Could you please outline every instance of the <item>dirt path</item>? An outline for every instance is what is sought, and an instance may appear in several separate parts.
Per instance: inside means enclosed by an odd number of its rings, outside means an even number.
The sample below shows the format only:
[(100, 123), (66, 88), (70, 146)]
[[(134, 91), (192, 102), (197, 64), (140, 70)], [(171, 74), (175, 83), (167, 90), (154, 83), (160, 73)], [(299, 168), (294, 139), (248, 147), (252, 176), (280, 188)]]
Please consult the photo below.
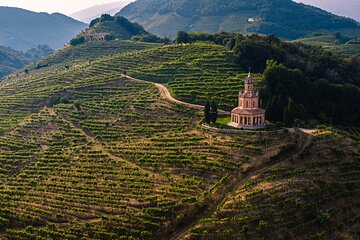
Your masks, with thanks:
[[(172, 97), (170, 92), (167, 87), (162, 84), (158, 83), (156, 83), (144, 80), (131, 77), (129, 76), (125, 76), (130, 80), (143, 82), (150, 83), (154, 84), (159, 90), (161, 94), (162, 97), (172, 102), (179, 104), (184, 105), (190, 108), (198, 109), (199, 110), (203, 110), (204, 108), (204, 106), (196, 104), (189, 103), (181, 101)], [(226, 115), (230, 115), (230, 112), (218, 109), (220, 110), (217, 111), (221, 114)]]
[(267, 161), (262, 164), (255, 166), (251, 172), (247, 174), (243, 175), (242, 179), (237, 182), (232, 182), (229, 187), (227, 192), (218, 199), (214, 201), (210, 207), (200, 214), (195, 217), (193, 221), (178, 231), (177, 231), (171, 235), (170, 240), (179, 240), (184, 239), (191, 229), (199, 224), (202, 219), (211, 217), (219, 208), (225, 204), (228, 199), (234, 196), (240, 187), (251, 181), (256, 177), (280, 165), (285, 161), (292, 158), (300, 156), (307, 148), (311, 146), (312, 142), (312, 137), (309, 135), (307, 135), (305, 141), (301, 142), (295, 151), (284, 155), (280, 155), (275, 159), (271, 161)]

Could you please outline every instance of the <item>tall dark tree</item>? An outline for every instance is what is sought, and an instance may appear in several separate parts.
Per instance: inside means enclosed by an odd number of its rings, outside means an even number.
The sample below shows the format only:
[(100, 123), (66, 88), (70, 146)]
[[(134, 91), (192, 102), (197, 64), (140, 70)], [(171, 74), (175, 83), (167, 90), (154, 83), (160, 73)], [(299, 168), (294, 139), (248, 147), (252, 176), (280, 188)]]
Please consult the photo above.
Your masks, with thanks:
[(205, 123), (210, 124), (211, 120), (211, 113), (210, 115), (211, 108), (210, 103), (207, 101), (204, 108), (204, 119)]
[(216, 123), (218, 115), (218, 113), (217, 104), (213, 101), (212, 100), (211, 107), (210, 115), (211, 121), (212, 123)]
[(180, 44), (183, 43), (189, 43), (190, 40), (189, 35), (188, 33), (183, 31), (179, 31), (177, 35), (176, 42)]

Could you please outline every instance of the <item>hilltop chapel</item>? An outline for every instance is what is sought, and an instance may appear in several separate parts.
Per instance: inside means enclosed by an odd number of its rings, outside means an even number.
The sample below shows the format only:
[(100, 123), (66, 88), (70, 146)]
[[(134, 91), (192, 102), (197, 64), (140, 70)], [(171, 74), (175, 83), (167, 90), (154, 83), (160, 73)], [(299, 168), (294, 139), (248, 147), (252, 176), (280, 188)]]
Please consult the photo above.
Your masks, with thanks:
[(238, 107), (232, 110), (231, 115), (231, 122), (229, 125), (236, 128), (241, 128), (252, 129), (261, 128), (265, 127), (265, 110), (260, 108), (259, 95), (259, 91), (255, 92), (254, 87), (254, 82), (250, 70), (245, 82), (245, 91), (239, 91), (239, 100)]

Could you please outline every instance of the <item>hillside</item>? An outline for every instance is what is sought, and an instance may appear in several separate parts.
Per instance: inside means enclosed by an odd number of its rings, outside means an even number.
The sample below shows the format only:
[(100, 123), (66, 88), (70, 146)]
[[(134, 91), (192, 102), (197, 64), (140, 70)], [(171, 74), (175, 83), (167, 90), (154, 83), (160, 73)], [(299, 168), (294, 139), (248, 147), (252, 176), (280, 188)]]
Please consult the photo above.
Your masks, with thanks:
[(355, 144), (349, 139), (326, 132), (313, 139), (311, 145), (306, 145), (301, 154), (292, 156), (290, 161), (279, 161), (268, 167), (263, 168), (254, 174), (250, 174), (252, 181), (240, 184), (230, 193), (213, 214), (201, 220), (185, 234), (184, 239), (203, 240), (236, 239), (273, 239), (275, 235), (277, 239), (358, 239), (360, 222), (359, 216), (360, 208), (359, 196), (359, 144)]
[[(182, 237), (193, 239), (232, 239), (277, 236), (281, 239), (288, 239), (296, 235), (301, 238), (321, 236), (327, 239), (335, 239), (339, 236), (356, 237), (359, 221), (358, 214), (359, 144), (331, 131), (315, 133), (314, 137), (302, 133), (278, 132), (249, 132), (241, 136), (210, 133), (197, 127), (203, 113), (165, 100), (153, 83), (129, 79), (123, 76), (124, 69), (134, 76), (167, 82), (174, 71), (178, 71), (172, 85), (178, 96), (205, 94), (204, 89), (212, 90), (222, 96), (236, 94), (244, 76), (233, 61), (234, 52), (214, 43), (140, 47), (138, 43), (125, 42), (129, 51), (122, 47), (106, 56), (95, 50), (100, 46), (96, 42), (73, 47), (85, 61), (88, 54), (99, 54), (96, 60), (80, 63), (64, 68), (72, 59), (66, 60), (64, 53), (56, 53), (48, 58), (49, 66), (32, 70), (29, 74), (13, 75), (0, 83), (0, 130), (0, 239), (112, 239), (178, 239)], [(199, 79), (199, 70), (204, 76)], [(119, 40), (110, 44), (120, 44)]]
[(54, 49), (62, 48), (72, 37), (76, 36), (79, 32), (87, 26), (85, 24), (58, 13), (51, 14), (43, 13), (37, 13), (17, 8), (4, 7), (0, 7), (0, 29), (1, 33), (0, 38), (0, 45), (13, 48), (13, 49), (18, 50), (25, 51), (31, 48), (35, 48), (36, 46), (45, 44)]
[(358, 10), (360, 6), (360, 2), (356, 0), (346, 0), (346, 2), (345, 2), (341, 0), (330, 0), (326, 1), (320, 0), (295, 0), (295, 2), (302, 2), (302, 3), (318, 7), (338, 15), (352, 18), (360, 22), (360, 15)]
[[(284, 110), (288, 104), (289, 98), (296, 104), (296, 118), (301, 125), (315, 126), (319, 123), (333, 123), (342, 125), (359, 126), (360, 112), (354, 109), (353, 105), (360, 104), (360, 82), (358, 77), (360, 73), (360, 58), (355, 56), (349, 57), (344, 57), (331, 53), (320, 47), (281, 41), (273, 36), (262, 37), (257, 35), (245, 36), (224, 33), (213, 35), (205, 35), (208, 42), (196, 41), (195, 38), (205, 38), (200, 34), (191, 34), (189, 39), (194, 39), (194, 43), (188, 44), (152, 44), (140, 51), (134, 51), (124, 54), (108, 56), (119, 71), (125, 72), (130, 76), (153, 82), (166, 84), (174, 96), (180, 100), (187, 102), (204, 105), (207, 100), (211, 99), (217, 101), (220, 108), (229, 111), (236, 105), (238, 91), (242, 84), (241, 79), (250, 66), (255, 73), (266, 73), (264, 74), (255, 74), (256, 78), (261, 78), (265, 80), (256, 82), (262, 93), (262, 106), (268, 109), (268, 118), (275, 122), (282, 122)], [(67, 49), (57, 57), (66, 60), (67, 52), (71, 52), (72, 61), (67, 66), (76, 65), (76, 58), (81, 62), (87, 62), (86, 58), (81, 60), (82, 51), (85, 55), (92, 56), (86, 49), (87, 46), (98, 46), (97, 50), (93, 50), (94, 54), (101, 54), (101, 43), (87, 44)], [(51, 65), (65, 60), (57, 60), (56, 53), (54, 58), (42, 61), (41, 65)], [(103, 42), (105, 47), (120, 43), (123, 41)], [(115, 53), (110, 49), (105, 48), (104, 52)]]
[(79, 65), (90, 62), (95, 59), (120, 53), (125, 52), (129, 52), (151, 48), (161, 46), (161, 44), (153, 43), (137, 42), (126, 40), (118, 40), (114, 41), (101, 41), (87, 42), (81, 45), (68, 47), (57, 51), (49, 57), (45, 58), (38, 62), (39, 65), (44, 66), (51, 66), (55, 65), (60, 66), (66, 68), (79, 66)]
[(358, 38), (349, 38), (345, 37), (340, 34), (324, 34), (318, 33), (320, 34), (315, 34), (294, 40), (294, 42), (300, 42), (305, 44), (317, 46), (321, 46), (326, 49), (332, 52), (343, 54), (351, 56), (352, 55), (359, 55), (360, 53), (360, 39)]
[(350, 35), (359, 35), (360, 31), (358, 23), (352, 20), (336, 16), (317, 8), (296, 3), (291, 0), (278, 0), (274, 1), (264, 0), (249, 1), (249, 0), (242, 1), (228, 0), (224, 1), (210, 0), (202, 0), (198, 1), (186, 0), (179, 1), (173, 0), (138, 0), (122, 9), (118, 14), (127, 18), (131, 21), (136, 22), (144, 26), (147, 31), (160, 36), (175, 37), (176, 33), (181, 30), (189, 32), (204, 32), (215, 33), (223, 31), (228, 32), (274, 34), (282, 38), (289, 39), (293, 39), (301, 37), (313, 32), (319, 32), (319, 30), (332, 32), (336, 31), (345, 32)]
[(88, 28), (69, 42), (75, 46), (83, 43), (87, 41), (87, 36), (98, 33), (105, 34), (105, 41), (118, 40), (132, 40), (144, 42), (161, 43), (166, 43), (171, 42), (167, 39), (163, 39), (155, 35), (148, 33), (140, 24), (130, 22), (130, 21), (123, 17), (115, 16), (113, 17), (108, 14), (104, 14), (100, 17), (92, 20)]
[(124, 7), (132, 1), (126, 0), (122, 0), (124, 1), (120, 1), (111, 3), (96, 5), (92, 7), (79, 11), (70, 15), (70, 17), (82, 22), (89, 23), (94, 19), (99, 17), (103, 14), (109, 14), (113, 16), (114, 15), (118, 12)]
[(27, 65), (32, 63), (53, 53), (53, 50), (48, 47), (49, 46), (44, 45), (40, 45), (36, 48), (34, 48), (29, 50), (25, 52), (16, 51), (9, 48), (3, 47), (0, 46), (0, 78), (1, 78), (6, 75), (10, 74), (26, 66)]

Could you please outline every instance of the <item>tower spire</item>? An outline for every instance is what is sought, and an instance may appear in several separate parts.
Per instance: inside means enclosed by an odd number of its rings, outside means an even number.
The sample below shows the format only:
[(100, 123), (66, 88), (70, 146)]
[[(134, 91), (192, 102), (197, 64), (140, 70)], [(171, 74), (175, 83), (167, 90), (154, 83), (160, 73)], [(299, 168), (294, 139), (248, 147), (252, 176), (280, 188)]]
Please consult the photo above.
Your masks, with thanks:
[(245, 84), (253, 84), (253, 79), (251, 75), (251, 67), (249, 67), (249, 72), (247, 77), (245, 81)]

